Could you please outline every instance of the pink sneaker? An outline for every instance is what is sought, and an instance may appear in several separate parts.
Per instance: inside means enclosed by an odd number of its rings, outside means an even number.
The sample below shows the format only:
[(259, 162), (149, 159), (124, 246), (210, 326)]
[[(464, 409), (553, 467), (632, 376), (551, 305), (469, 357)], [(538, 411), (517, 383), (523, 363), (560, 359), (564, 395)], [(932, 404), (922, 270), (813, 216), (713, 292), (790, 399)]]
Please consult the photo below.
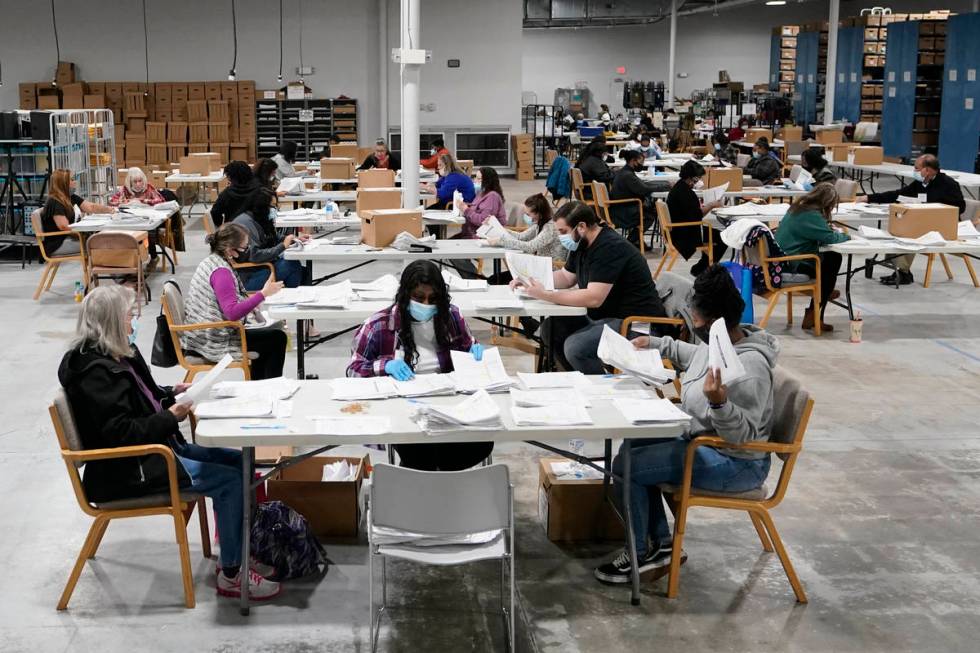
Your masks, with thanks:
[[(278, 582), (270, 581), (250, 570), (248, 574), (249, 580), (249, 596), (251, 600), (259, 601), (271, 599), (280, 594), (281, 586)], [(238, 599), (241, 595), (241, 571), (233, 578), (229, 578), (222, 572), (217, 575), (217, 595)]]
[[(275, 575), (276, 571), (274, 567), (264, 564), (252, 557), (250, 557), (250, 569), (257, 574), (268, 579)], [(216, 562), (215, 573), (220, 574), (222, 570), (220, 559)]]

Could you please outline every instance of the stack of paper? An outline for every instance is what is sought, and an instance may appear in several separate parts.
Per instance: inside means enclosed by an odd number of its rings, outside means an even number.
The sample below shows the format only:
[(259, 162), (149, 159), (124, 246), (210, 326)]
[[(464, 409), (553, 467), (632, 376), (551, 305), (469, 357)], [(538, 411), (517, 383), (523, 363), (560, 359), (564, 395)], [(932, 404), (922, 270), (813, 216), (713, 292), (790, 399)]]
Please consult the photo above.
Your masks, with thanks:
[(451, 212), (452, 217), (458, 217), (462, 214), (459, 205), (463, 199), (462, 194), (459, 190), (453, 190), (453, 198)]
[(412, 245), (419, 245), (429, 247), (434, 247), (436, 243), (435, 235), (426, 236), (419, 238), (407, 232), (403, 231), (398, 234), (391, 245), (392, 248), (401, 251), (408, 251)]
[(504, 297), (475, 300), (473, 302), (473, 307), (477, 310), (497, 310), (501, 309), (512, 310), (518, 310), (523, 309), (524, 305), (523, 301), (514, 295), (513, 297)]
[(426, 375), (418, 375), (408, 381), (400, 381), (392, 379), (397, 396), (409, 398), (445, 395), (451, 395), (456, 393), (456, 386), (450, 374), (428, 374)]
[(494, 216), (490, 216), (484, 224), (477, 229), (477, 234), (480, 238), (489, 239), (499, 239), (507, 232), (504, 228)]
[(512, 417), (516, 426), (565, 426), (594, 424), (592, 419), (583, 405), (570, 403), (558, 411), (554, 405), (539, 407), (525, 407), (514, 405), (511, 410)]
[(592, 379), (590, 385), (582, 391), (584, 395), (596, 400), (610, 400), (616, 398), (646, 399), (654, 397), (653, 392), (644, 384), (636, 378), (624, 376), (600, 376)]
[(195, 416), (200, 419), (245, 418), (274, 417), (274, 401), (270, 398), (236, 397), (232, 398), (200, 402), (194, 408)]
[(502, 429), (503, 425), (498, 406), (485, 390), (481, 390), (455, 405), (442, 405), (420, 404), (413, 416), (422, 428), (426, 431), (432, 433), (463, 430), (491, 430)]
[(296, 380), (284, 377), (276, 377), (271, 379), (248, 381), (226, 381), (215, 384), (211, 391), (211, 397), (216, 398), (230, 398), (234, 397), (245, 398), (256, 398), (269, 397), (279, 399), (288, 399), (299, 390), (300, 384)]
[(553, 261), (551, 257), (544, 257), (508, 251), (505, 256), (507, 266), (511, 273), (513, 278), (527, 285), (532, 278), (543, 286), (545, 290), (554, 290)]
[(301, 303), (310, 303), (316, 300), (317, 292), (317, 288), (312, 286), (302, 286), (294, 288), (284, 288), (275, 294), (265, 299), (264, 304), (268, 306), (274, 306), (295, 305)]
[(599, 471), (589, 466), (576, 463), (572, 461), (556, 461), (550, 463), (552, 473), (559, 479), (594, 479), (598, 480), (603, 478), (603, 474)]
[(931, 231), (919, 237), (915, 238), (896, 238), (899, 242), (910, 245), (914, 245), (926, 247), (933, 246), (941, 246), (946, 244), (946, 241), (940, 233), (936, 231)]
[(386, 274), (379, 278), (369, 282), (351, 282), (352, 288), (360, 299), (366, 301), (378, 300), (379, 301), (393, 301), (398, 289), (399, 283), (398, 279), (392, 274)]
[(386, 377), (357, 377), (332, 379), (330, 383), (333, 392), (331, 398), (336, 401), (348, 401), (382, 399), (398, 396), (392, 378)]
[(637, 425), (657, 423), (670, 423), (688, 421), (692, 418), (684, 412), (668, 399), (644, 399), (646, 400), (616, 398), (611, 401), (618, 411), (631, 423)]
[(180, 208), (178, 201), (169, 201), (165, 202), (162, 202), (152, 206), (153, 210), (164, 212), (175, 211)]
[(452, 351), (450, 353), (454, 369), (452, 377), (458, 391), (467, 393), (485, 390), (489, 392), (502, 391), (512, 387), (515, 383), (514, 379), (507, 374), (498, 349), (494, 347), (484, 350), (481, 361), (476, 361), (472, 354), (466, 352)]
[(547, 389), (525, 390), (510, 388), (511, 404), (518, 407), (563, 407), (567, 405), (580, 405), (586, 407), (592, 406), (588, 395), (575, 389)]
[(204, 377), (194, 383), (184, 392), (175, 397), (176, 402), (189, 405), (194, 404), (208, 397), (212, 388), (220, 375), (228, 366), (233, 360), (230, 354), (226, 354), (207, 373)]
[(457, 215), (453, 215), (453, 212), (448, 210), (426, 210), (423, 215), (424, 220), (437, 223), (456, 224), (462, 224), (464, 221), (464, 217)]
[(304, 181), (302, 177), (284, 177), (277, 187), (276, 192), (282, 192), (288, 195), (302, 194), (305, 192)]
[(312, 298), (305, 298), (300, 301), (296, 302), (297, 306), (312, 308), (343, 309), (348, 309), (351, 302), (356, 296), (352, 288), (350, 280), (346, 280), (340, 283), (324, 287), (313, 287), (314, 295)]
[(597, 350), (598, 357), (605, 363), (641, 380), (657, 385), (662, 385), (671, 381), (676, 377), (676, 372), (664, 368), (659, 351), (654, 349), (638, 350), (633, 346), (631, 342), (608, 327), (604, 326)]
[(870, 240), (893, 240), (896, 238), (888, 233), (876, 228), (863, 225), (859, 225), (859, 233), (861, 237)]
[(442, 272), (442, 277), (452, 291), (482, 291), (488, 289), (488, 281), (484, 279), (464, 279), (448, 270), (444, 269)]
[(580, 372), (560, 372), (534, 373), (518, 372), (517, 375), (522, 384), (527, 390), (543, 389), (552, 389), (586, 387), (590, 385), (588, 378)]
[(724, 319), (716, 319), (709, 330), (709, 368), (720, 371), (722, 384), (729, 384), (745, 375), (745, 370), (738, 356), (730, 339), (729, 333)]
[(329, 464), (323, 466), (321, 482), (347, 482), (355, 480), (357, 468), (345, 460)]
[(969, 220), (958, 222), (957, 236), (962, 239), (967, 238), (980, 238), (980, 231), (977, 230), (973, 223)]

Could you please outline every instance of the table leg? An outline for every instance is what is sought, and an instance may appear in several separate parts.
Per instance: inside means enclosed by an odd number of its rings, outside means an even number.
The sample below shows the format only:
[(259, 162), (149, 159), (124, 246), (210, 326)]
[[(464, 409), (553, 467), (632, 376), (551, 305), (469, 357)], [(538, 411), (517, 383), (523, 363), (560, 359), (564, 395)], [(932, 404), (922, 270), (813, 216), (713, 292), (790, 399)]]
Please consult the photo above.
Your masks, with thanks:
[(494, 258), (493, 261), (493, 266), (494, 274), (498, 279), (501, 272), (502, 267), (500, 258)]
[(296, 344), (297, 366), (297, 380), (305, 380), (305, 356), (306, 342), (305, 333), (306, 321), (299, 318), (296, 322)]
[(847, 308), (850, 320), (855, 320), (853, 306), (851, 295), (851, 280), (853, 275), (852, 266), (853, 255), (848, 253), (847, 260), (847, 269), (845, 281), (845, 295), (847, 304)]
[(250, 531), (251, 527), (253, 490), (252, 485), (254, 461), (254, 447), (243, 447), (242, 452), (242, 482), (243, 492), (242, 555), (240, 573), (242, 579), (240, 601), (240, 614), (247, 617), (250, 611), (249, 602), (250, 540)]
[(635, 606), (640, 605), (639, 577), (637, 556), (632, 516), (631, 501), (631, 447), (628, 442), (622, 449), (623, 467), (623, 498), (626, 526), (627, 545), (632, 563), (631, 568), (631, 604)]

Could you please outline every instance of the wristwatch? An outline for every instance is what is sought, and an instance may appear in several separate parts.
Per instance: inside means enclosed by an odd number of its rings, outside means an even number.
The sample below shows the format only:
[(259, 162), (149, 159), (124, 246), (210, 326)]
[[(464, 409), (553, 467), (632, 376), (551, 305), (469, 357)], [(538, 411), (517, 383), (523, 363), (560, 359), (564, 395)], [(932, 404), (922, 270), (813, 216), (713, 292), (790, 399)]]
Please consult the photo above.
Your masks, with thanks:
[(723, 408), (727, 403), (727, 400), (720, 403), (717, 403), (709, 402), (709, 408), (715, 410)]

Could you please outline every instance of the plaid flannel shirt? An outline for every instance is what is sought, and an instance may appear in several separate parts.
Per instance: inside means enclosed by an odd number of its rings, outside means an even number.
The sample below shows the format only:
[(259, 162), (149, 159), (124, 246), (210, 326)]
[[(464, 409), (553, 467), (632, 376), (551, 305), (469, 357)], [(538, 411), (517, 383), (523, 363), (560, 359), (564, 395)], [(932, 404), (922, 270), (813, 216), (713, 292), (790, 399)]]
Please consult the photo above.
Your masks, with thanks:
[[(370, 317), (356, 332), (352, 346), (352, 356), (346, 371), (347, 377), (368, 377), (385, 375), (385, 363), (396, 358), (396, 353), (400, 348), (399, 335), (401, 316), (393, 305)], [(476, 342), (456, 306), (450, 304), (450, 348), (437, 351), (437, 355), (441, 374), (453, 371), (449, 350), (466, 351)]]

